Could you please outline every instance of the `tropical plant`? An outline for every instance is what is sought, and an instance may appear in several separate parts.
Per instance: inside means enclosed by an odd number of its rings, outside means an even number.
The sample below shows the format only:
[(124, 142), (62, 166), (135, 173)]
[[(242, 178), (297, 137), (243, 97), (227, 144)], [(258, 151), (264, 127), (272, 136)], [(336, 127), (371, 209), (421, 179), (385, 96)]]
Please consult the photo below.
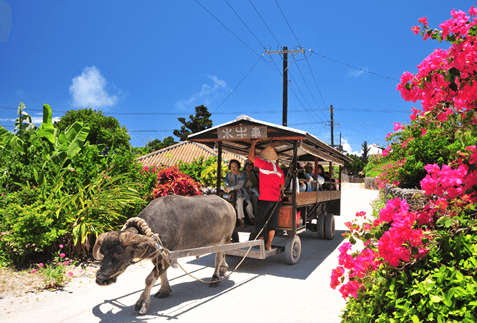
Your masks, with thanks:
[(130, 149), (130, 145), (129, 143), (130, 137), (125, 126), (121, 126), (116, 118), (104, 116), (102, 112), (90, 109), (69, 110), (59, 121), (55, 122), (55, 126), (60, 132), (65, 130), (76, 122), (81, 122), (90, 126), (90, 131), (86, 139), (88, 141), (93, 145), (102, 145), (101, 153), (106, 155), (115, 149)]
[[(476, 121), (477, 97), (476, 85), (477, 71), (477, 8), (471, 7), (468, 16), (465, 12), (452, 10), (452, 18), (440, 25), (443, 30), (429, 29), (426, 17), (419, 18), (421, 25), (411, 28), (417, 34), (422, 29), (422, 37), (448, 41), (451, 45), (448, 50), (436, 50), (422, 62), (416, 75), (407, 72), (403, 74), (398, 89), (406, 100), (421, 100), (424, 113), (414, 108), (411, 126), (395, 125), (395, 130), (402, 133), (392, 137), (396, 140), (384, 153), (386, 158), (398, 156), (402, 149), (414, 145), (419, 148), (419, 141), (427, 142), (429, 132), (436, 131), (437, 137), (435, 141), (443, 143), (439, 147), (450, 147), (442, 165), (434, 161), (415, 159), (415, 164), (422, 163), (426, 174), (420, 181), (419, 185), (429, 199), (429, 205), (411, 211), (407, 202), (398, 198), (390, 199), (381, 210), (375, 210), (375, 218), (366, 219), (364, 212), (357, 212), (358, 220), (346, 223), (350, 231), (344, 235), (349, 241), (340, 247), (339, 266), (333, 270), (331, 286), (335, 288), (341, 285), (340, 292), (347, 301), (342, 322), (477, 322), (477, 303), (474, 296), (477, 290), (475, 271), (477, 263), (477, 149), (475, 142), (477, 131)], [(399, 167), (392, 167), (392, 174), (384, 175), (387, 182), (403, 178), (402, 170), (409, 166), (407, 160), (391, 159), (390, 162), (401, 163)], [(350, 252), (357, 239), (364, 243), (364, 249)]]

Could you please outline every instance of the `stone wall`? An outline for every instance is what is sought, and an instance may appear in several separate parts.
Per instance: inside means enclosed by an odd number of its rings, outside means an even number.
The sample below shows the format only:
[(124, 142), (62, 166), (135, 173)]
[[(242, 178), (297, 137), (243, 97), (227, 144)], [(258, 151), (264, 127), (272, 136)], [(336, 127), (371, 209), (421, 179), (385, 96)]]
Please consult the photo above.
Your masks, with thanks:
[(365, 184), (365, 188), (368, 189), (378, 190), (379, 189), (376, 184), (376, 178), (374, 177), (366, 177), (364, 182)]
[(414, 211), (420, 208), (424, 207), (424, 205), (428, 204), (430, 200), (430, 197), (425, 195), (424, 191), (416, 189), (404, 189), (393, 187), (390, 185), (386, 185), (383, 192), (384, 194), (386, 204), (390, 194), (392, 199), (398, 197), (402, 199), (406, 199), (406, 200), (409, 205), (409, 210)]
[(342, 174), (341, 180), (343, 181), (341, 182), (358, 183), (364, 183), (365, 181), (365, 179), (360, 177), (352, 176), (353, 175)]

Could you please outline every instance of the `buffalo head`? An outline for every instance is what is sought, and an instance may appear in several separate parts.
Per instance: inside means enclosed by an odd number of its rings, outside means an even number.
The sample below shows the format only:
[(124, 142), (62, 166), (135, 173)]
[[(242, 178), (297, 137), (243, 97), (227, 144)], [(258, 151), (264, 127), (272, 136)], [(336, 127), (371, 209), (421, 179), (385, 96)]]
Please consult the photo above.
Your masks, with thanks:
[(139, 233), (135, 228), (130, 228), (124, 231), (114, 231), (101, 234), (98, 238), (93, 249), (93, 254), (94, 258), (101, 261), (101, 266), (96, 275), (96, 283), (103, 286), (111, 284), (115, 282), (117, 277), (124, 272), (129, 265), (133, 264), (135, 258), (144, 259), (153, 255), (156, 256), (155, 240)]

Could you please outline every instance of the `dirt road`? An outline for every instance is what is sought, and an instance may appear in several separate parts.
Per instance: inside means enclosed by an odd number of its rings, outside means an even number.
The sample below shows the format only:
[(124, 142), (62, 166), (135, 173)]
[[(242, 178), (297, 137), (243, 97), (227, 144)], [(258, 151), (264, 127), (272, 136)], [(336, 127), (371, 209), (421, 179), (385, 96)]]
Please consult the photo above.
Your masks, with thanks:
[[(117, 283), (106, 287), (97, 286), (92, 279), (76, 279), (62, 291), (44, 292), (19, 298), (9, 297), (0, 300), (0, 322), (46, 322), (50, 323), (63, 322), (204, 322), (262, 322), (266, 320), (277, 322), (340, 322), (339, 316), (345, 303), (339, 292), (330, 288), (330, 271), (337, 266), (338, 247), (343, 241), (341, 234), (345, 232), (344, 222), (351, 220), (357, 211), (371, 212), (370, 202), (377, 197), (378, 191), (365, 190), (360, 184), (347, 183), (343, 185), (342, 202), (342, 215), (336, 218), (336, 235), (333, 241), (317, 240), (314, 233), (310, 232), (300, 235), (302, 242), (302, 252), (300, 260), (295, 266), (286, 265), (281, 255), (274, 258), (263, 260), (247, 259), (235, 273), (216, 288), (212, 288), (187, 276), (179, 269), (169, 269), (168, 274), (172, 290), (168, 299), (152, 299), (148, 315), (140, 316), (134, 312), (134, 305), (144, 287), (144, 279), (153, 267), (148, 263), (140, 263), (129, 269), (119, 277)], [(209, 279), (213, 272), (214, 255), (209, 255), (196, 259), (192, 257), (178, 260), (184, 268), (200, 278)], [(239, 258), (227, 257), (230, 268), (234, 268), (239, 262)], [(153, 289), (154, 294), (159, 288), (159, 283)]]

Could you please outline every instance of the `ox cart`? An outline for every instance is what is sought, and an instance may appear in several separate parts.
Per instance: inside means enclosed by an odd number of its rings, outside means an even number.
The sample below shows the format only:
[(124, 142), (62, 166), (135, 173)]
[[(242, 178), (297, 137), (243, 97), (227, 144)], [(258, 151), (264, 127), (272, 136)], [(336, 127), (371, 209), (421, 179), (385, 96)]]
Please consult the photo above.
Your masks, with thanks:
[[(285, 245), (272, 245), (272, 250), (266, 250), (263, 240), (258, 240), (243, 242), (238, 242), (238, 232), (250, 232), (254, 238), (254, 227), (237, 225), (234, 234), (236, 242), (229, 245), (206, 248), (202, 250), (190, 250), (171, 255), (173, 259), (188, 256), (203, 254), (207, 252), (216, 252), (217, 247), (228, 255), (262, 259), (284, 253), (286, 263), (291, 264), (296, 264), (300, 258), (301, 250), (301, 243), (299, 234), (309, 230), (316, 232), (318, 239), (333, 239), (335, 231), (335, 223), (334, 216), (340, 216), (341, 190), (341, 167), (353, 160), (307, 132), (257, 120), (242, 115), (233, 121), (190, 135), (188, 140), (202, 143), (217, 151), (218, 158), (217, 169), (217, 194), (223, 197), (221, 173), (222, 161), (222, 152), (226, 151), (241, 156), (248, 156), (252, 140), (258, 138), (262, 140), (256, 143), (256, 152), (257, 156), (267, 145), (272, 145), (279, 156), (279, 164), (288, 170), (288, 177), (289, 189), (285, 193), (279, 213), (277, 236), (284, 237), (286, 241)], [(318, 190), (299, 193), (297, 188), (298, 182), (298, 163), (313, 163), (315, 172), (319, 164), (329, 167), (330, 179)], [(226, 199), (235, 206), (236, 194), (232, 191)], [(333, 174), (334, 166), (338, 166), (339, 170), (334, 179)], [(257, 245), (259, 249), (249, 249)], [(315, 182), (315, 189), (319, 186)]]

